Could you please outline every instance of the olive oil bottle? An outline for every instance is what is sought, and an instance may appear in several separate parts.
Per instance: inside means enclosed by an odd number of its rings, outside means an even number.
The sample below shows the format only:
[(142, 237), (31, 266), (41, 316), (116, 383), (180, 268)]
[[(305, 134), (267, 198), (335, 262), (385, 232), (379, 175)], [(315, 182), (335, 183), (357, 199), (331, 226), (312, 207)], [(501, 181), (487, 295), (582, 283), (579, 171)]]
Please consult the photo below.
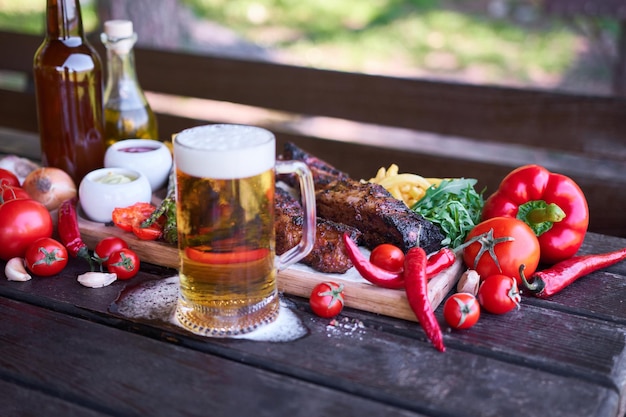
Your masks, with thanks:
[(128, 20), (111, 20), (104, 23), (104, 31), (101, 35), (101, 39), (107, 50), (107, 80), (104, 95), (104, 111), (105, 121), (104, 125), (105, 139), (107, 147), (120, 140), (133, 138), (144, 139), (158, 139), (157, 120), (138, 81), (135, 67), (133, 47), (137, 39), (132, 22)]

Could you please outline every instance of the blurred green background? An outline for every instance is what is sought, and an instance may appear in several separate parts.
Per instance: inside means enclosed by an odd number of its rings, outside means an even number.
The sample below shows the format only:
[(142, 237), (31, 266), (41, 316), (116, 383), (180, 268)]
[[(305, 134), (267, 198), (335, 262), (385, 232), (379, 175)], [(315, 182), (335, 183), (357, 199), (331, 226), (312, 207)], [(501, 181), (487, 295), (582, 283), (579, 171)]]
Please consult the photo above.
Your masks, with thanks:
[[(235, 0), (178, 0), (181, 4), (190, 9), (197, 19), (214, 22), (231, 31), (246, 41), (273, 52), (275, 58), (287, 63), (324, 68), (401, 76), (433, 78), (485, 84), (495, 84), (565, 90), (608, 95), (610, 88), (612, 53), (617, 36), (618, 23), (609, 19), (562, 20), (544, 14), (532, 0)], [(0, 0), (0, 29), (41, 33), (44, 29), (45, 0)], [(81, 1), (86, 31), (94, 30), (98, 23), (94, 0)]]

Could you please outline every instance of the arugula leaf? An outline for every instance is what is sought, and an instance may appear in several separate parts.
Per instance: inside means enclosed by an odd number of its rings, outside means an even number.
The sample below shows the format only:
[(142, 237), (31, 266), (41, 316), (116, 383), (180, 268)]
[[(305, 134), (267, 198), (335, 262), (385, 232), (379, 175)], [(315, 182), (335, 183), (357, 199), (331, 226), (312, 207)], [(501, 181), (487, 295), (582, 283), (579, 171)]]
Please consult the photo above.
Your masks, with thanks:
[(461, 179), (444, 180), (437, 186), (431, 186), (420, 200), (411, 207), (412, 210), (440, 227), (446, 238), (442, 241), (442, 245), (455, 248), (463, 243), (470, 230), (479, 223), (481, 214), (484, 204), (483, 191), (479, 193), (474, 188), (478, 180), (459, 178)]

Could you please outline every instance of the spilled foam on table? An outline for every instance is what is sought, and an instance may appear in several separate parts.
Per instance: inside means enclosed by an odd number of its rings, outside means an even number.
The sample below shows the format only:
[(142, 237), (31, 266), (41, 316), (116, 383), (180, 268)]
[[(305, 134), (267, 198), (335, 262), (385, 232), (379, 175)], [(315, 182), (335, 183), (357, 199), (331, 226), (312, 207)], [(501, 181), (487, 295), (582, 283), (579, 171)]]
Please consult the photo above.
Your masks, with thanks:
[[(182, 328), (175, 317), (175, 310), (179, 292), (179, 277), (176, 275), (162, 280), (146, 282), (122, 294), (115, 304), (115, 311), (126, 318), (166, 322)], [(235, 336), (231, 338), (273, 342), (286, 342), (298, 339), (306, 335), (308, 330), (294, 312), (288, 307), (287, 302), (281, 299), (278, 318), (273, 322), (260, 327), (255, 331), (242, 335)]]

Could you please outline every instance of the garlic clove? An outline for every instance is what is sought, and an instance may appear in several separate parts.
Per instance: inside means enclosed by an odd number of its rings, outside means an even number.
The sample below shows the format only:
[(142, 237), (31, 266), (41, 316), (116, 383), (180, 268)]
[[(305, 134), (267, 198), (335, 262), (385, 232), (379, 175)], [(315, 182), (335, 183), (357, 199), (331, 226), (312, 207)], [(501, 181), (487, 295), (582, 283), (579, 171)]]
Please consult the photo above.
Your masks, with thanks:
[(457, 284), (457, 292), (469, 293), (475, 296), (477, 295), (480, 283), (480, 276), (475, 270), (467, 269), (461, 276)]
[(78, 282), (84, 286), (92, 288), (99, 288), (107, 286), (114, 282), (117, 278), (117, 275), (114, 273), (92, 272), (88, 272), (83, 274), (82, 274), (77, 277)]
[(27, 272), (24, 265), (24, 259), (19, 257), (14, 257), (9, 260), (5, 266), (5, 273), (7, 280), (12, 281), (20, 281), (22, 282), (30, 280), (32, 277)]

